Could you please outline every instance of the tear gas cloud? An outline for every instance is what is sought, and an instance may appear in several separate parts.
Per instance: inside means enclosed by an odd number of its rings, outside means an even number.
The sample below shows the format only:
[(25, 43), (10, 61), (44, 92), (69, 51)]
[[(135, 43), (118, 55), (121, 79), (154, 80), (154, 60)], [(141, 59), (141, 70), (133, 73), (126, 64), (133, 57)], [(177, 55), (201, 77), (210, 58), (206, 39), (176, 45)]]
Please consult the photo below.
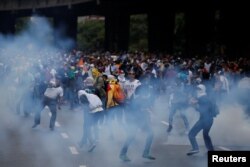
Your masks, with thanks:
[[(29, 140), (39, 140), (40, 144), (39, 148), (36, 148), (33, 167), (42, 163), (40, 157), (40, 148), (52, 148), (48, 152), (49, 156), (53, 156), (53, 162), (49, 162), (51, 166), (66, 166), (62, 160), (65, 154), (56, 151), (62, 147), (67, 149), (66, 143), (60, 143), (56, 135), (40, 130), (34, 132), (30, 129), (33, 122), (33, 115), (26, 119), (20, 119), (14, 116), (17, 104), (21, 98), (24, 98), (23, 93), (29, 91), (32, 82), (36, 77), (38, 71), (48, 66), (56, 68), (64, 63), (64, 54), (61, 49), (56, 47), (58, 42), (62, 48), (71, 48), (71, 40), (63, 38), (58, 38), (56, 42), (52, 39), (55, 32), (48, 21), (44, 18), (40, 17), (33, 17), (26, 30), (15, 36), (0, 36), (0, 64), (2, 80), (0, 84), (1, 99), (0, 104), (1, 109), (0, 113), (1, 115), (0, 119), (3, 125), (1, 128), (2, 134), (0, 140), (3, 148), (7, 153), (11, 153), (11, 147), (8, 140), (11, 136), (8, 131), (14, 129), (18, 129), (20, 138), (19, 149), (26, 151)], [(243, 95), (239, 92), (236, 86), (219, 104), (220, 109), (220, 114), (216, 117), (210, 134), (215, 146), (245, 146), (249, 145), (250, 137), (249, 121), (245, 113), (245, 106), (239, 102)], [(151, 121), (154, 134), (154, 138), (151, 153), (157, 156), (166, 156), (159, 153), (153, 148), (158, 145), (162, 145), (162, 149), (167, 149), (167, 145), (190, 145), (187, 136), (183, 132), (183, 124), (178, 114), (174, 119), (174, 127), (173, 132), (167, 139), (166, 130), (167, 126), (161, 122), (168, 122), (169, 110), (168, 106), (169, 94), (160, 94), (155, 90), (155, 101), (151, 113)], [(95, 154), (101, 159), (111, 164), (117, 164), (119, 152), (126, 137), (126, 131), (135, 131), (124, 127), (126, 123), (124, 120), (117, 121), (112, 121), (109, 126), (103, 125), (98, 128), (101, 142), (97, 146)], [(75, 145), (81, 140), (83, 119), (70, 112), (67, 128), (72, 138), (71, 140)], [(136, 157), (141, 156), (146, 138), (145, 134), (139, 128), (134, 142), (129, 149), (128, 156)], [(198, 114), (192, 107), (188, 107), (186, 113), (191, 127), (198, 118)], [(86, 155), (86, 162), (91, 163), (90, 155)], [(198, 139), (200, 145), (204, 145), (202, 140)], [(20, 81), (28, 84), (19, 85)], [(65, 111), (58, 114), (69, 114)], [(42, 123), (46, 118), (44, 116), (41, 119)], [(31, 135), (35, 135), (35, 139), (31, 139)], [(22, 121), (22, 127), (17, 123)], [(146, 120), (137, 120), (141, 123)], [(177, 157), (175, 161), (180, 161)], [(32, 108), (35, 104), (31, 104)], [(184, 150), (183, 154), (187, 153)]]
[[(33, 123), (34, 115), (34, 111), (37, 104), (32, 102), (31, 97), (32, 88), (34, 85), (34, 80), (42, 76), (39, 72), (43, 71), (48, 66), (57, 69), (61, 64), (64, 57), (64, 53), (62, 49), (67, 49), (72, 47), (72, 40), (64, 37), (56, 37), (56, 40), (54, 39), (55, 29), (53, 29), (50, 23), (46, 18), (37, 16), (32, 16), (25, 30), (15, 35), (6, 35), (0, 34), (0, 75), (1, 79), (0, 88), (0, 96), (1, 100), (0, 105), (1, 109), (0, 111), (1, 131), (0, 140), (2, 149), (5, 153), (5, 157), (12, 157), (14, 152), (21, 152), (23, 160), (27, 158), (27, 166), (71, 166), (66, 162), (62, 162), (61, 159), (66, 155), (58, 151), (58, 149), (63, 148), (67, 149), (69, 148), (57, 142), (56, 134), (52, 134), (45, 131), (32, 131), (31, 127)], [(24, 118), (22, 111), (20, 115), (16, 114), (18, 106), (23, 109), (26, 104), (31, 113), (30, 117)], [(41, 121), (49, 124), (49, 121), (43, 111)], [(40, 145), (31, 145), (31, 140), (36, 140)], [(40, 149), (45, 149), (46, 155), (41, 155)], [(31, 147), (35, 148), (33, 152), (27, 152)], [(25, 101), (26, 103), (21, 103)]]

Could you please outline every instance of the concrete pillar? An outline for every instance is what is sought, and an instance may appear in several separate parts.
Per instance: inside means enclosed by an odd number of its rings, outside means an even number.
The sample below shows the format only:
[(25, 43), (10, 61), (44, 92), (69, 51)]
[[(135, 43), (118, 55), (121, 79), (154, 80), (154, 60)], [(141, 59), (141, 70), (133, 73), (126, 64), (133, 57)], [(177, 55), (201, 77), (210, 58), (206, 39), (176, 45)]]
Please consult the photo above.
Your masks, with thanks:
[(14, 34), (15, 32), (15, 25), (16, 17), (10, 12), (3, 12), (5, 13), (0, 12), (0, 33), (5, 34), (5, 35), (8, 34)]
[(105, 16), (105, 48), (106, 50), (115, 51), (126, 51), (128, 50), (129, 38), (129, 28), (130, 18), (128, 14), (118, 13), (108, 14)]
[(65, 39), (69, 40), (70, 39), (72, 43), (72, 46), (69, 47), (74, 48), (76, 47), (77, 35), (77, 16), (69, 13), (64, 13), (62, 14), (61, 14), (53, 16), (54, 21), (55, 35), (55, 42), (57, 45), (57, 40), (61, 40), (63, 43), (62, 39), (67, 40)]
[(160, 10), (160, 11), (149, 12), (148, 15), (148, 48), (150, 52), (156, 52), (156, 51), (169, 53), (172, 54), (173, 52), (173, 41), (174, 31), (175, 17), (175, 13), (174, 11), (170, 9), (166, 9), (165, 11)]
[(250, 26), (247, 20), (249, 19), (250, 13), (248, 10), (240, 9), (234, 9), (232, 13), (232, 9), (226, 8), (224, 8), (220, 10), (220, 15), (218, 27), (219, 40), (221, 44), (225, 45), (225, 56), (227, 56), (234, 59), (236, 58), (243, 57), (248, 57), (250, 53), (249, 49), (250, 47)]
[(187, 49), (186, 47), (187, 55), (188, 57), (192, 57), (197, 55), (204, 56), (210, 52), (209, 47), (210, 49), (209, 44), (213, 43), (214, 42), (215, 18), (215, 12), (213, 9), (209, 9), (200, 8), (196, 9), (187, 9), (186, 14), (185, 12), (186, 24), (186, 43)]

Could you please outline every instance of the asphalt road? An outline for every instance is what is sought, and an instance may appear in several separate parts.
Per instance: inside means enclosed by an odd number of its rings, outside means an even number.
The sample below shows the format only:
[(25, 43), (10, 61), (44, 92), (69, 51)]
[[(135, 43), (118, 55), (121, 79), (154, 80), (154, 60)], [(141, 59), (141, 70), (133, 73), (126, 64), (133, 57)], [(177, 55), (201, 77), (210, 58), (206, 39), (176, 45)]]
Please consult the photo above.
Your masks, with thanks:
[[(177, 113), (175, 127), (170, 135), (166, 135), (167, 121), (167, 115), (158, 114), (152, 119), (155, 135), (152, 147), (151, 154), (157, 158), (153, 161), (142, 158), (142, 153), (145, 140), (145, 135), (142, 130), (138, 130), (137, 136), (134, 142), (129, 149), (128, 155), (132, 162), (122, 162), (119, 158), (119, 152), (122, 146), (126, 134), (123, 131), (121, 122), (114, 122), (111, 128), (104, 125), (99, 127), (99, 138), (96, 149), (89, 154), (87, 145), (80, 149), (78, 144), (82, 136), (83, 128), (82, 129), (83, 120), (83, 116), (82, 112), (79, 108), (73, 111), (68, 110), (68, 106), (64, 106), (58, 113), (55, 131), (50, 131), (49, 126), (49, 111), (45, 108), (42, 114), (41, 121), (41, 125), (34, 129), (31, 128), (33, 121), (33, 113), (29, 117), (25, 117), (7, 109), (1, 110), (0, 117), (0, 166), (3, 167), (88, 167), (106, 167), (110, 166), (117, 167), (167, 167), (180, 167), (184, 166), (189, 167), (207, 167), (207, 153), (202, 139), (202, 135), (198, 135), (197, 139), (200, 145), (200, 153), (193, 156), (187, 156), (186, 153), (191, 148), (186, 134), (182, 132), (183, 125)], [(228, 142), (220, 142), (216, 133), (212, 133), (216, 150), (250, 150), (250, 146), (246, 144), (245, 140), (250, 140), (242, 138), (242, 143), (237, 144), (228, 138)], [(113, 131), (113, 137), (110, 135)]]

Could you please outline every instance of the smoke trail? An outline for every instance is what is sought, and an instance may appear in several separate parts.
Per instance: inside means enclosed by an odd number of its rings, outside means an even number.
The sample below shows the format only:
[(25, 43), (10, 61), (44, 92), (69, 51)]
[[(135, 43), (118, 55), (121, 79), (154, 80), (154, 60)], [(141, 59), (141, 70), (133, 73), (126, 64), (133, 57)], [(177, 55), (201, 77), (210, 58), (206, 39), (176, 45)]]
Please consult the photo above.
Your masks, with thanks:
[[(32, 16), (28, 24), (27, 28), (18, 34), (6, 36), (2, 34), (0, 36), (0, 75), (1, 79), (0, 88), (1, 93), (0, 96), (1, 101), (0, 104), (1, 138), (0, 136), (1, 148), (4, 150), (6, 157), (12, 157), (15, 151), (22, 154), (24, 159), (27, 158), (27, 166), (69, 166), (71, 165), (61, 161), (61, 159), (66, 155), (57, 151), (64, 147), (67, 152), (67, 147), (61, 143), (56, 142), (59, 140), (56, 135), (52, 135), (42, 131), (38, 133), (31, 131), (31, 127), (33, 123), (33, 115), (27, 118), (23, 118), (25, 105), (28, 110), (28, 113), (33, 113), (36, 105), (31, 99), (32, 88), (34, 85), (34, 80), (38, 77), (43, 76), (40, 72), (45, 70), (48, 67), (57, 69), (60, 64), (62, 64), (64, 51), (60, 48), (57, 47), (59, 42), (62, 48), (70, 48), (72, 43), (63, 41), (71, 41), (71, 39), (67, 39), (64, 37), (57, 38), (57, 41), (54, 40), (54, 35), (56, 30), (53, 29), (50, 23), (46, 18), (37, 16)], [(44, 116), (46, 112), (43, 112), (41, 120), (48, 124), (48, 115)], [(40, 144), (34, 146), (30, 145), (32, 140), (36, 140)], [(48, 155), (41, 155), (41, 149), (48, 153)], [(21, 109), (20, 113), (21, 117), (17, 115), (17, 108)], [(27, 152), (31, 147), (35, 149), (31, 152)], [(46, 160), (50, 158), (50, 162)], [(25, 157), (26, 154), (29, 157)]]

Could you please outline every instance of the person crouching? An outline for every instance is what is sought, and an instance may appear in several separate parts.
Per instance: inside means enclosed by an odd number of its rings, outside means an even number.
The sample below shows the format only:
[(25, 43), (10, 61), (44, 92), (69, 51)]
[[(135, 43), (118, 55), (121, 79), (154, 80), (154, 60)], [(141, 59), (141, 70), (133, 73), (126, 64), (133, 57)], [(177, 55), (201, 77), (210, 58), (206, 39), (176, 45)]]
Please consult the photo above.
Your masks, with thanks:
[[(78, 96), (79, 100), (82, 105), (83, 109), (83, 114), (84, 118), (83, 125), (83, 135), (82, 139), (80, 143), (80, 147), (81, 147), (88, 142), (89, 142), (89, 147), (88, 152), (92, 152), (96, 146), (96, 138), (98, 138), (97, 125), (99, 119), (101, 115), (101, 113), (104, 109), (103, 108), (103, 104), (101, 100), (97, 95), (90, 93), (88, 93), (84, 90), (79, 90), (78, 92)], [(95, 139), (94, 137), (95, 135)]]

